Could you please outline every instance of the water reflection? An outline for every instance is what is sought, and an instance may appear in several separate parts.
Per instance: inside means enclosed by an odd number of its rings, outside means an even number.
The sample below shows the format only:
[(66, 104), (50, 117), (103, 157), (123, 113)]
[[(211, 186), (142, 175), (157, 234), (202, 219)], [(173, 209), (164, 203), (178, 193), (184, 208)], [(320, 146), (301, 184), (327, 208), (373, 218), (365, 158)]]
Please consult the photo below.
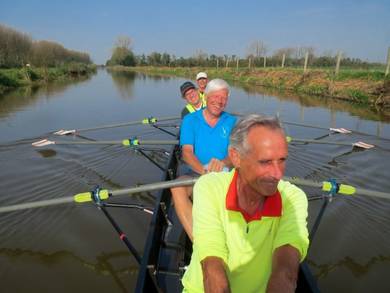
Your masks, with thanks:
[(0, 95), (0, 118), (4, 118), (13, 113), (32, 106), (36, 103), (43, 98), (50, 99), (64, 92), (70, 88), (86, 82), (90, 80), (92, 76), (80, 76), (80, 78), (63, 81), (57, 81), (42, 85), (38, 85), (22, 87), (8, 92), (3, 95)]
[[(32, 263), (38, 268), (42, 267), (42, 271), (44, 271), (44, 266), (53, 270), (57, 266), (62, 266), (68, 263), (72, 263), (73, 269), (83, 271), (86, 269), (93, 272), (96, 275), (108, 276), (112, 278), (120, 292), (130, 292), (126, 280), (123, 280), (123, 276), (130, 275), (136, 275), (138, 272), (138, 265), (129, 266), (129, 259), (132, 257), (128, 251), (116, 251), (108, 253), (103, 252), (99, 255), (96, 256), (96, 262), (89, 261), (69, 251), (62, 250), (49, 253), (44, 251), (36, 251), (25, 249), (0, 248), (0, 259), (2, 257), (5, 264), (9, 260), (15, 265), (15, 259), (19, 263)], [(122, 260), (121, 263), (125, 263), (127, 265), (119, 267), (118, 261)]]
[(133, 88), (135, 79), (137, 74), (133, 71), (123, 71), (109, 70), (108, 68), (107, 72), (109, 72), (115, 85), (119, 91), (120, 92), (120, 96), (124, 99), (132, 99), (133, 97)]
[(55, 150), (51, 149), (43, 149), (41, 150), (37, 150), (37, 152), (41, 155), (43, 156), (41, 157), (48, 158), (53, 157), (58, 153)]
[(383, 121), (390, 122), (390, 111), (385, 111), (369, 106), (331, 98), (321, 97), (302, 94), (298, 94), (286, 91), (279, 91), (281, 90), (267, 88), (251, 84), (234, 82), (233, 85), (242, 89), (249, 95), (257, 94), (263, 97), (269, 96), (273, 96), (283, 101), (293, 101), (300, 105), (301, 109), (313, 107), (329, 108), (330, 112), (337, 111), (349, 112), (354, 116), (356, 116), (375, 121)]

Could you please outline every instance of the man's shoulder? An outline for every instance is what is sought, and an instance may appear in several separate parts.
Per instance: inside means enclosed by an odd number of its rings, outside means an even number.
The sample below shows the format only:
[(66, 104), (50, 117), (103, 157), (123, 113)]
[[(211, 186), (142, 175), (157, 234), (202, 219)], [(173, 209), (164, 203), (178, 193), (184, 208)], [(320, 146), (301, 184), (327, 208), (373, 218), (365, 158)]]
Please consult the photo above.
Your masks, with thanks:
[(232, 114), (231, 114), (227, 112), (223, 112), (221, 115), (221, 116), (225, 122), (226, 123), (230, 123), (235, 124), (235, 123), (237, 119), (237, 117)]
[(196, 183), (196, 185), (205, 187), (211, 189), (219, 189), (219, 188), (223, 189), (227, 188), (230, 184), (232, 180), (234, 174), (234, 170), (227, 172), (212, 172), (201, 176), (199, 179)]
[(304, 191), (295, 185), (287, 181), (281, 180), (280, 179), (278, 186), (278, 190), (282, 198), (284, 204), (285, 203), (289, 203), (296, 204), (300, 203), (307, 202), (307, 197)]
[(202, 110), (201, 110), (190, 113), (188, 111), (188, 114), (184, 116), (182, 123), (196, 123), (197, 121), (201, 121)]
[(187, 107), (185, 106), (182, 110), (181, 114), (181, 118), (184, 119), (187, 115), (188, 117), (189, 112), (190, 113)]

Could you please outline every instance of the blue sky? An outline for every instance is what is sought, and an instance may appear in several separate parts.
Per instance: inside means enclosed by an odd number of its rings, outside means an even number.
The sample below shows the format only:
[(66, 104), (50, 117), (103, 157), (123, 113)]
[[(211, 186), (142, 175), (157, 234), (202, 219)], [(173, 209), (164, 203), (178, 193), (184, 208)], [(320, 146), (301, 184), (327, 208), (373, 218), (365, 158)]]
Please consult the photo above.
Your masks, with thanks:
[(63, 1), (49, 0), (0, 0), (0, 23), (29, 34), (36, 40), (50, 40), (58, 42), (71, 49), (88, 52), (96, 63), (102, 64), (110, 57), (111, 51), (117, 37), (125, 35), (133, 39), (133, 49), (136, 54), (148, 54), (154, 51), (165, 52), (185, 57), (191, 56), (198, 50), (211, 54), (245, 56), (252, 41), (261, 40), (268, 46), (270, 53), (278, 48), (304, 46), (315, 47), (317, 55), (327, 51), (336, 52), (341, 49), (347, 56), (372, 61), (385, 62), (387, 49), (390, 45), (390, 0), (359, 1), (327, 0), (284, 1), (280, 0), (205, 1), (201, 0), (195, 1), (155, 1), (147, 0), (129, 1), (69, 0)]

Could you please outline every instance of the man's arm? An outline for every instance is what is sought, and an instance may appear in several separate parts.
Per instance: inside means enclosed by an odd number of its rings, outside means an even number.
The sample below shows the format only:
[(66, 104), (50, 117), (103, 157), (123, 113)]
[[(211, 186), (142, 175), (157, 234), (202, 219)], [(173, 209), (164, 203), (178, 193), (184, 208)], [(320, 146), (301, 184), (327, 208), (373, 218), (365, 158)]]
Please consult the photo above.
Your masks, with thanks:
[(211, 256), (206, 258), (201, 262), (203, 274), (204, 292), (209, 293), (230, 292), (229, 283), (226, 274), (224, 261), (218, 257), (213, 257)]
[(282, 292), (294, 292), (296, 288), (300, 259), (300, 255), (297, 249), (290, 245), (284, 245), (275, 249), (273, 254), (272, 267), (272, 271), (267, 287), (267, 293)]
[(203, 166), (198, 159), (194, 154), (193, 147), (193, 145), (183, 145), (182, 148), (182, 157), (185, 162), (186, 163), (190, 166), (192, 170), (200, 174), (204, 174), (205, 172)]

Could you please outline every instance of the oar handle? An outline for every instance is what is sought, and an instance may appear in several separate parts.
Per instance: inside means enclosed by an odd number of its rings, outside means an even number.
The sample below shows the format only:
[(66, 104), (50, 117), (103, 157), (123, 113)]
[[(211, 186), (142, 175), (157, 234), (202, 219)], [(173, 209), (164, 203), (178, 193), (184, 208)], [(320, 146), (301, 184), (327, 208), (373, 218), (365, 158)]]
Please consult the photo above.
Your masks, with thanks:
[(193, 178), (181, 179), (175, 179), (173, 180), (154, 183), (142, 185), (140, 186), (127, 188), (109, 192), (112, 196), (116, 196), (137, 193), (149, 191), (152, 191), (169, 188), (181, 186), (190, 186), (194, 184), (198, 179), (198, 177), (191, 177)]
[(366, 195), (369, 196), (381, 198), (388, 199), (390, 199), (390, 194), (388, 193), (372, 190), (365, 189), (361, 188), (357, 188), (356, 190), (356, 194)]

